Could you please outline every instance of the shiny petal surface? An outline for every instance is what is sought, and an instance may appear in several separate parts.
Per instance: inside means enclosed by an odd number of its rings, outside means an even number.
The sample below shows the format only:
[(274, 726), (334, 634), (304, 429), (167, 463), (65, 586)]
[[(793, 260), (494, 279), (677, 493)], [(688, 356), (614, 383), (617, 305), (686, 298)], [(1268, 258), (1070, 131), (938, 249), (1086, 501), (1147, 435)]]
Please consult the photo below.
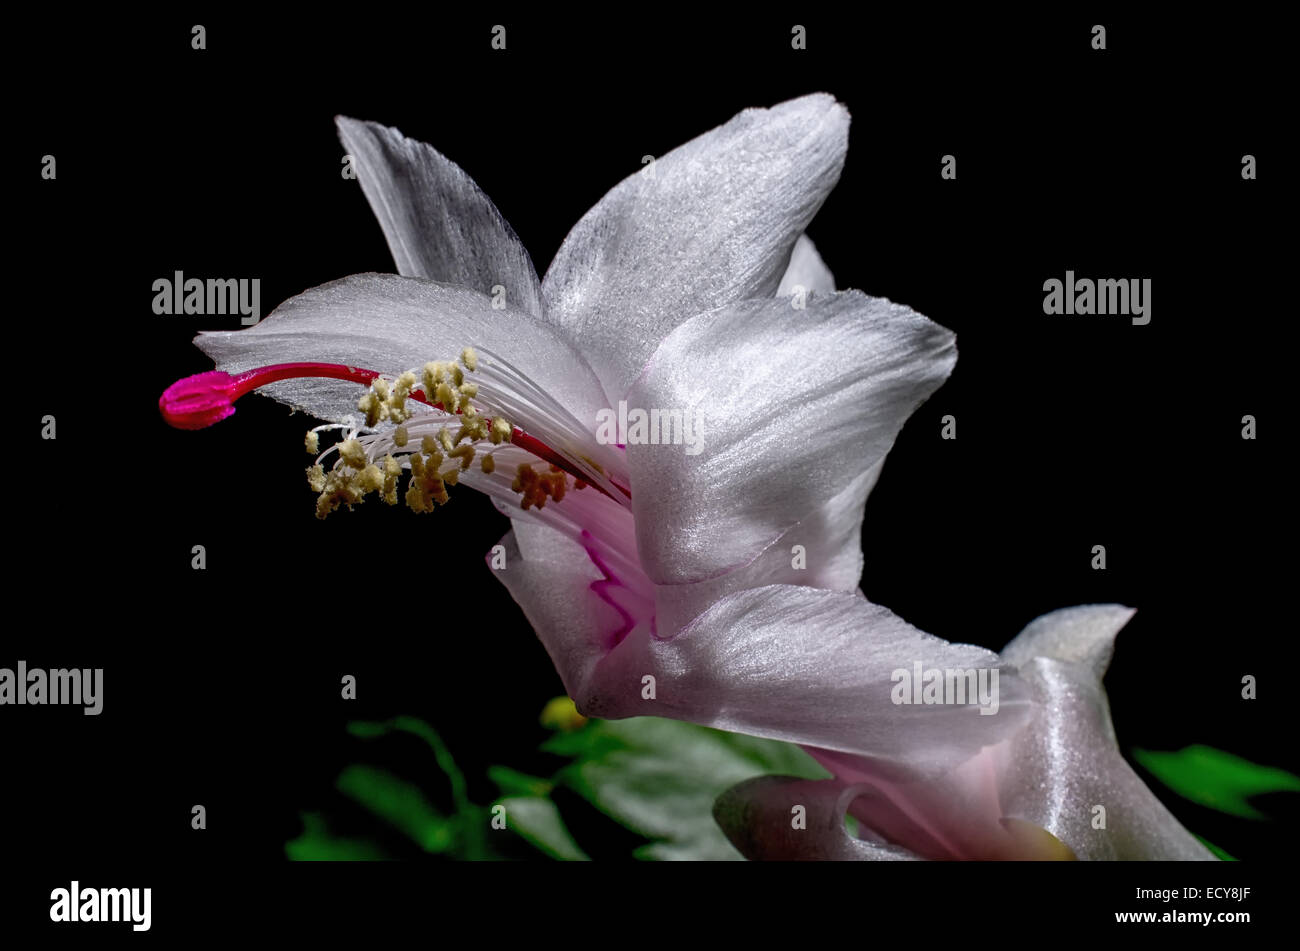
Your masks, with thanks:
[(857, 590), (863, 568), (862, 529), (865, 503), (881, 472), (883, 461), (857, 476), (848, 486), (793, 525), (749, 563), (720, 575), (696, 582), (653, 586), (658, 636), (669, 637), (727, 594), (771, 584), (802, 585), (850, 594)]
[(462, 169), (427, 144), (405, 137), (398, 130), (372, 122), (337, 116), (338, 133), (345, 151), (353, 157), (360, 186), (383, 230), (400, 275), (464, 286), (490, 296), (495, 285), (503, 287), (507, 303), (537, 317), (542, 310), (539, 280), (528, 253), (494, 204)]
[(771, 297), (777, 289), (797, 239), (838, 180), (847, 149), (849, 115), (832, 97), (818, 93), (765, 109), (746, 110), (727, 123), (679, 147), (621, 182), (582, 218), (567, 236), (541, 285), (548, 317), (579, 343), (603, 383), (611, 402), (618, 400), (663, 336), (694, 314), (751, 297)]
[[(1172, 815), (1133, 771), (1116, 747), (1105, 696), (1090, 667), (1038, 656), (1021, 667), (1022, 675), (1033, 689), (1043, 712), (1022, 735), (1013, 741), (1000, 781), (1003, 814), (1045, 827), (1083, 859), (1212, 860), (1212, 854)], [(1105, 828), (1095, 828), (1099, 816), (1104, 816)]]
[(1002, 656), (1006, 662), (1019, 666), (1039, 657), (1080, 664), (1092, 671), (1099, 682), (1110, 663), (1115, 637), (1135, 613), (1134, 609), (1113, 604), (1075, 606), (1048, 613), (1034, 620), (1003, 649)]
[(848, 810), (885, 841), (932, 859), (1212, 859), (1211, 855), (1152, 794), (1119, 753), (1101, 680), (1116, 634), (1134, 612), (1120, 605), (1089, 605), (1055, 611), (1033, 621), (1003, 652), (1002, 661), (1016, 659), (1023, 684), (1032, 692), (1034, 714), (1025, 727), (945, 773), (921, 782), (887, 776), (877, 762), (832, 751), (808, 750), (842, 783), (862, 790)]
[(628, 395), (628, 412), (679, 409), (685, 417), (698, 421), (694, 456), (684, 442), (635, 444), (629, 423), (628, 460), (641, 559), (649, 577), (658, 584), (702, 581), (750, 563), (787, 531), (883, 459), (909, 415), (946, 379), (957, 359), (952, 333), (906, 307), (852, 291), (808, 298), (805, 309), (793, 310), (791, 298), (747, 301), (692, 318), (667, 336)]
[(805, 235), (800, 235), (791, 254), (791, 258), (777, 291), (777, 297), (792, 295), (797, 287), (801, 287), (807, 293), (832, 293), (836, 289), (833, 275), (822, 259), (813, 242)]
[[(1028, 694), (1010, 669), (1000, 668), (996, 654), (974, 646), (950, 644), (919, 631), (888, 611), (858, 596), (789, 585), (771, 585), (726, 596), (671, 639), (661, 639), (639, 626), (602, 660), (574, 698), (583, 714), (607, 718), (646, 715), (666, 716), (751, 735), (796, 742), (886, 760), (900, 772), (914, 775), (952, 767), (1022, 727), (1031, 713)], [(896, 670), (913, 671), (918, 663), (925, 669), (998, 669), (997, 711), (989, 716), (972, 704), (895, 703)], [(654, 699), (646, 697), (647, 677), (654, 677)]]
[[(194, 342), (223, 370), (231, 373), (276, 363), (310, 361), (346, 364), (392, 374), (422, 367), (427, 361), (453, 359), (467, 346), (486, 348), (509, 359), (522, 373), (571, 411), (590, 434), (600, 402), (600, 386), (580, 356), (551, 328), (513, 309), (494, 309), (489, 298), (470, 289), (393, 275), (359, 274), (312, 289), (286, 301), (262, 322), (244, 331), (201, 333)], [(364, 389), (346, 381), (307, 379), (286, 381), (259, 388), (261, 392), (326, 420), (357, 414), (356, 404)]]

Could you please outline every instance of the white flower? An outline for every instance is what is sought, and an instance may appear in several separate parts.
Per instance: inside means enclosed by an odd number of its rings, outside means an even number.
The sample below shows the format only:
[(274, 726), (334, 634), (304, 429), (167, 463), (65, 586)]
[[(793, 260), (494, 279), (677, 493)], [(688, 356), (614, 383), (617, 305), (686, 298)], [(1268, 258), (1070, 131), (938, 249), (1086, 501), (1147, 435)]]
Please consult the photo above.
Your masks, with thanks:
[[(467, 175), (435, 150), (376, 124), (339, 119), (340, 134), (402, 275), (362, 274), (306, 291), (251, 329), (198, 337), (219, 370), (175, 385), (163, 396), (163, 414), (176, 425), (205, 426), (233, 412), (233, 399), (253, 388), (331, 421), (358, 413), (358, 385), (386, 375), (361, 406), (372, 425), (349, 425), (333, 474), (312, 473), (325, 512), (374, 492), (396, 503), (396, 477), (410, 471), (409, 505), (428, 510), (453, 480), (489, 495), (513, 520), (499, 577), (529, 617), (582, 713), (609, 718), (652, 713), (936, 771), (1009, 734), (1029, 716), (1027, 693), (1008, 670), (997, 717), (961, 707), (919, 711), (890, 704), (890, 674), (903, 657), (943, 666), (997, 665), (990, 652), (950, 644), (916, 630), (860, 596), (862, 510), (887, 452), (908, 416), (949, 375), (956, 359), (953, 334), (905, 307), (855, 291), (834, 293), (829, 272), (802, 233), (836, 182), (847, 150), (849, 115), (831, 96), (813, 95), (766, 110), (748, 110), (622, 181), (574, 226), (541, 282), (513, 231)], [(596, 440), (598, 414), (624, 401), (631, 407), (702, 412), (707, 421), (701, 453), (670, 444), (608, 445)], [(422, 381), (426, 361), (472, 349), (460, 366), (444, 365)], [(489, 440), (488, 420), (510, 422), (507, 446)], [(407, 399), (461, 406), (461, 417)], [(467, 464), (491, 452), (489, 467)]]

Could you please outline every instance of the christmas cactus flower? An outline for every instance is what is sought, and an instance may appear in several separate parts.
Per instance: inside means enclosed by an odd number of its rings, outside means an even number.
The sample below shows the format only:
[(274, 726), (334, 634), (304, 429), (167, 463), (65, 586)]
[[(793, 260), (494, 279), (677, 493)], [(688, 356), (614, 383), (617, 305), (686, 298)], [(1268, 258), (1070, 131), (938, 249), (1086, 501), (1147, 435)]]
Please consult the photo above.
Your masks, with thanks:
[[(541, 281), (512, 229), (467, 174), (433, 149), (378, 124), (339, 119), (341, 138), (395, 258), (399, 275), (361, 274), (303, 292), (251, 329), (196, 338), (218, 369), (176, 383), (161, 397), (161, 412), (172, 425), (196, 429), (231, 415), (235, 399), (255, 389), (328, 421), (307, 435), (308, 450), (320, 454), (308, 474), (320, 517), (373, 496), (426, 513), (446, 502), (455, 484), (484, 492), (514, 521), (492, 566), (535, 628), (582, 713), (605, 717), (656, 714), (903, 764), (933, 774), (1010, 734), (1030, 716), (1029, 696), (1011, 669), (1003, 672), (996, 715), (967, 706), (904, 708), (890, 703), (890, 677), (900, 655), (942, 667), (1000, 668), (995, 654), (933, 639), (859, 595), (863, 505), (906, 418), (947, 378), (956, 360), (953, 334), (906, 307), (854, 291), (836, 292), (830, 274), (803, 232), (838, 179), (847, 149), (849, 114), (829, 95), (812, 95), (765, 110), (748, 110), (623, 180), (577, 223)], [(322, 451), (322, 435), (343, 437)]]
[[(718, 798), (714, 814), (732, 841), (748, 857), (758, 859), (1099, 859), (1208, 860), (1214, 857), (1154, 796), (1120, 754), (1101, 681), (1111, 658), (1115, 636), (1134, 612), (1118, 605), (1090, 605), (1056, 611), (1035, 620), (1001, 652), (1001, 663), (1015, 669), (1032, 694), (1032, 715), (1014, 732), (940, 774), (898, 779), (898, 762), (886, 765), (828, 750), (809, 750), (836, 778), (813, 782), (771, 775), (742, 783)], [(795, 828), (790, 819), (794, 806), (803, 806), (805, 819)], [(847, 832), (846, 813), (858, 820), (858, 835)]]

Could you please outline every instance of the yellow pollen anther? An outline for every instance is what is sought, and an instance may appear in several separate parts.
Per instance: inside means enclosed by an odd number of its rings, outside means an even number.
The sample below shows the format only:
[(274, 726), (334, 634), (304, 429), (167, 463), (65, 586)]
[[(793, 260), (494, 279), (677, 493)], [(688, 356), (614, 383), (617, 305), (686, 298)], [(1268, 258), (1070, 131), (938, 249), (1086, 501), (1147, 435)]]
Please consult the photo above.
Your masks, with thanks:
[(384, 480), (382, 489), (384, 501), (390, 505), (396, 505), (398, 501), (396, 491), (397, 481), (402, 472), (401, 464), (391, 455), (386, 455), (384, 462)]
[[(375, 491), (391, 506), (399, 503), (399, 482), (408, 466), (410, 478), (404, 496), (409, 507), (416, 511), (428, 511), (450, 500), (446, 488), (458, 483), (460, 473), (469, 470), (477, 457), (484, 474), (495, 472), (495, 459), (489, 454), (478, 454), (477, 442), (489, 440), (495, 445), (511, 442), (513, 426), (499, 416), (488, 422), (470, 402), (478, 397), (480, 387), (465, 377), (478, 369), (478, 355), (472, 347), (464, 347), (459, 361), (429, 361), (420, 370), (403, 372), (395, 378), (375, 377), (356, 405), (365, 417), (365, 428), (374, 429), (381, 421), (394, 423), (390, 447), (406, 453), (372, 461), (366, 444), (375, 450), (378, 437), (348, 438), (337, 445), (338, 459), (328, 471), (319, 463), (307, 470), (308, 484), (318, 494), (316, 513), (322, 519), (342, 505), (351, 507)], [(406, 405), (416, 387), (423, 384), (423, 399), (440, 404), (445, 412), (459, 416), (456, 430), (444, 425), (436, 434), (420, 433), (420, 451), (410, 446), (412, 434), (406, 423), (414, 415)], [(566, 489), (563, 474), (541, 476), (527, 469), (524, 505), (542, 507), (548, 499), (562, 499)], [(321, 442), (316, 432), (309, 432), (303, 441), (306, 450), (318, 454)], [(453, 464), (445, 473), (438, 470), (447, 460)], [(413, 424), (422, 429), (426, 422)]]
[(455, 390), (446, 382), (442, 382), (437, 385), (435, 396), (436, 402), (440, 403), (445, 411), (449, 413), (455, 413), (459, 406), (459, 393)]
[(370, 390), (358, 400), (357, 409), (365, 413), (367, 427), (374, 427), (380, 419), (383, 408), (383, 404), (375, 393)]
[(364, 447), (357, 439), (353, 438), (340, 443), (338, 447), (340, 456), (347, 465), (355, 469), (361, 469), (365, 467), (368, 461)]
[(461, 458), (461, 470), (468, 469), (472, 464), (476, 451), (473, 444), (466, 444), (458, 446), (447, 455), (451, 458)]

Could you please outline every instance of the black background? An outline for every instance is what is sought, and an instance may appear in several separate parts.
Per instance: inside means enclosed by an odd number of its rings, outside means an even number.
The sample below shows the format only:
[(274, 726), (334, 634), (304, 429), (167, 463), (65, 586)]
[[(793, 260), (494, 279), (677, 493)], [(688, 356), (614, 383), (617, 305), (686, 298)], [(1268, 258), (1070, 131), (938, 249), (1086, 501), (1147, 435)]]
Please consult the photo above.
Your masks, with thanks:
[[(1275, 24), (1084, 15), (867, 17), (852, 23), (828, 12), (725, 16), (631, 7), (602, 17), (355, 11), (290, 20), (203, 13), (69, 23), (43, 16), (16, 28), (10, 42), (25, 59), (10, 177), (28, 214), (11, 222), (20, 303), (7, 322), (21, 456), (9, 478), (11, 615), (0, 665), (105, 667), (105, 713), (27, 706), (3, 711), (7, 852), (34, 857), (63, 885), (76, 867), (260, 868), (280, 861), (303, 808), (333, 807), (331, 780), (357, 751), (342, 729), (347, 720), (414, 713), (436, 726), (466, 770), (477, 802), (495, 795), (482, 770), (491, 762), (540, 771), (538, 710), (561, 686), (534, 634), (480, 559), (509, 524), (468, 490), (431, 517), (372, 504), (318, 523), (302, 475), (305, 419), (266, 399), (247, 397), (234, 418), (199, 434), (169, 430), (157, 416), (157, 396), (172, 381), (211, 366), (189, 342), (199, 329), (237, 329), (239, 319), (153, 315), (151, 281), (172, 275), (261, 278), (263, 315), (299, 291), (351, 273), (394, 269), (382, 235), (356, 183), (342, 178), (334, 114), (391, 123), (456, 160), (497, 204), (543, 271), (571, 225), (625, 174), (740, 111), (820, 90), (835, 94), (854, 116), (842, 182), (808, 230), (841, 285), (904, 302), (958, 333), (958, 370), (905, 427), (866, 510), (864, 592), (919, 627), (944, 637), (998, 648), (1041, 612), (1099, 600), (1137, 607), (1106, 681), (1122, 748), (1174, 749), (1200, 742), (1295, 771), (1292, 636), (1276, 609), (1291, 569), (1289, 474), (1283, 469), (1292, 302), (1281, 244), (1295, 208), (1283, 194), (1281, 39)], [(1152, 320), (1043, 316), (1042, 282), (1069, 269), (1083, 276), (1152, 278)], [(1248, 860), (1289, 858), (1298, 844), (1295, 802), (1278, 800), (1272, 825), (1230, 820), (1153, 787), (1190, 828)], [(1108, 25), (1108, 50), (1089, 49), (1092, 23)], [(359, 699), (339, 700), (341, 675), (358, 676)], [(790, 49), (790, 23), (808, 27), (808, 50)], [(1239, 699), (1243, 674), (1259, 677), (1259, 700)], [(492, 24), (508, 26), (508, 50), (489, 49)], [(1241, 180), (1242, 154), (1257, 155), (1259, 181)], [(208, 831), (190, 830), (192, 804), (207, 806)], [(58, 180), (39, 179), (41, 155), (57, 156)], [(939, 179), (943, 154), (957, 155), (958, 180)], [(41, 441), (39, 418), (57, 416), (58, 440)], [(207, 50), (190, 49), (191, 24), (207, 26)], [(941, 416), (957, 417), (958, 440), (939, 439)], [(1259, 439), (1240, 439), (1242, 415), (1258, 417)], [(1094, 544), (1107, 546), (1108, 570), (1089, 568)], [(193, 544), (206, 545), (208, 569), (190, 570)]]

